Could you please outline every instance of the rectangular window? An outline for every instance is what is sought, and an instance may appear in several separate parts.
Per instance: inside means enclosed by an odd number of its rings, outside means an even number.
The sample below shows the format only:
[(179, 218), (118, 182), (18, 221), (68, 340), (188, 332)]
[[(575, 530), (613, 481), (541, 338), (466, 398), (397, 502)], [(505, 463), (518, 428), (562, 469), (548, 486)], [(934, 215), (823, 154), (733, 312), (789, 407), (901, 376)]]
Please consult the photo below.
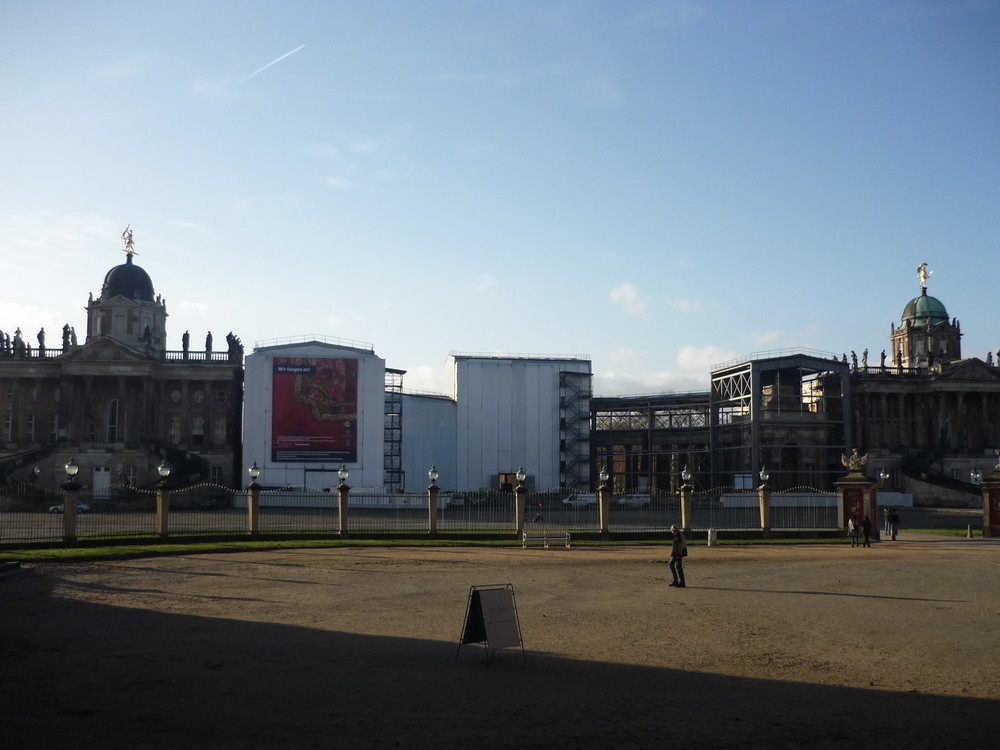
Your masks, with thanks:
[(213, 443), (216, 445), (224, 445), (227, 441), (227, 423), (225, 417), (215, 417), (213, 424)]
[(171, 444), (176, 445), (181, 443), (181, 418), (178, 416), (174, 416), (170, 418), (169, 440)]
[(57, 415), (52, 415), (50, 420), (49, 435), (49, 442), (56, 442), (58, 439), (58, 419)]
[(3, 434), (5, 442), (11, 442), (12, 438), (12, 415), (9, 413), (4, 415), (3, 422)]
[(107, 414), (107, 442), (112, 443), (117, 442), (119, 435), (118, 425), (119, 421), (118, 406), (118, 400), (114, 399), (109, 402)]
[(26, 438), (28, 442), (35, 442), (35, 414), (30, 414), (27, 419), (26, 430)]
[(222, 467), (212, 466), (210, 469), (210, 480), (212, 484), (222, 485)]

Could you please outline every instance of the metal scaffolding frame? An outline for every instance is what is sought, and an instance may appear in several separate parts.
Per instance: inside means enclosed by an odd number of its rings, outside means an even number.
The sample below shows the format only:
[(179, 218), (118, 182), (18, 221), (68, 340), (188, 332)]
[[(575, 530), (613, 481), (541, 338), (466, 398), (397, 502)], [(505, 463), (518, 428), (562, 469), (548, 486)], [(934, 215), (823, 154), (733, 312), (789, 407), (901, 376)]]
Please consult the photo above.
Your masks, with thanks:
[(710, 438), (712, 486), (739, 484), (739, 479), (749, 477), (751, 486), (756, 486), (756, 475), (765, 464), (771, 474), (770, 485), (776, 489), (807, 486), (829, 491), (834, 480), (842, 474), (841, 456), (849, 451), (851, 435), (850, 390), (850, 367), (836, 358), (794, 353), (736, 363), (713, 371), (710, 394), (711, 420)]
[(561, 371), (559, 375), (560, 411), (560, 440), (559, 455), (560, 466), (559, 475), (561, 488), (587, 488), (590, 483), (590, 426), (591, 374), (571, 371)]
[(402, 464), (402, 395), (404, 370), (386, 368), (385, 373), (384, 440), (384, 469), (383, 484), (388, 491), (404, 491), (404, 480)]
[(650, 396), (606, 397), (592, 399), (591, 408), (594, 481), (601, 468), (607, 467), (611, 485), (615, 493), (650, 492), (677, 492), (680, 485), (680, 472), (686, 466), (693, 472), (697, 486), (707, 485), (708, 451), (709, 398), (707, 392)]

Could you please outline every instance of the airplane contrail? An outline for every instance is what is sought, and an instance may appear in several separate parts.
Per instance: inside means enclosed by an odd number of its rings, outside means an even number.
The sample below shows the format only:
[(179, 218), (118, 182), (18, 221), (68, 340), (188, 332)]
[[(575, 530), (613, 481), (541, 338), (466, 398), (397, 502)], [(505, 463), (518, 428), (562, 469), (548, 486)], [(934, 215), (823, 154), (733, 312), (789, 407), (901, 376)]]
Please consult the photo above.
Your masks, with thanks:
[(284, 54), (243, 78), (237, 81), (235, 85), (238, 85), (244, 82), (270, 67), (304, 48), (307, 45), (302, 45)]

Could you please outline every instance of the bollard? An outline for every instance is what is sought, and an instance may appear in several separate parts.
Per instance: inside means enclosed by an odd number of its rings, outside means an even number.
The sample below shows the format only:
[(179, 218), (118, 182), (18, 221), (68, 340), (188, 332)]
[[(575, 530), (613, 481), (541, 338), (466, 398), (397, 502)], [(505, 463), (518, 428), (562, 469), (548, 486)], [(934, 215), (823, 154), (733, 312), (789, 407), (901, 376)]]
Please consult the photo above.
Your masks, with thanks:
[(715, 529), (709, 529), (708, 532), (707, 542), (707, 546), (716, 546), (717, 542), (717, 533)]
[(973, 538), (972, 527), (970, 523), (967, 528), (967, 536), (968, 540)]

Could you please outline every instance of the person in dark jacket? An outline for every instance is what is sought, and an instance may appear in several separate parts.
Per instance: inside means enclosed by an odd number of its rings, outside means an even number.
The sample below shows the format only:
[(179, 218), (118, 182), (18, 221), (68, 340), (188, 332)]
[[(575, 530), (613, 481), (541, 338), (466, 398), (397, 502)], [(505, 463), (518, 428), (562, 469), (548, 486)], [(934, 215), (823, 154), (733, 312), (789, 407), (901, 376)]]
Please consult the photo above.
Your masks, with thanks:
[(686, 587), (682, 560), (687, 554), (687, 545), (685, 537), (676, 524), (672, 525), (670, 530), (672, 535), (672, 546), (669, 564), (674, 580), (668, 586), (679, 587)]
[(870, 539), (871, 535), (872, 527), (871, 519), (867, 516), (865, 516), (862, 523), (863, 539), (863, 547), (871, 547)]

